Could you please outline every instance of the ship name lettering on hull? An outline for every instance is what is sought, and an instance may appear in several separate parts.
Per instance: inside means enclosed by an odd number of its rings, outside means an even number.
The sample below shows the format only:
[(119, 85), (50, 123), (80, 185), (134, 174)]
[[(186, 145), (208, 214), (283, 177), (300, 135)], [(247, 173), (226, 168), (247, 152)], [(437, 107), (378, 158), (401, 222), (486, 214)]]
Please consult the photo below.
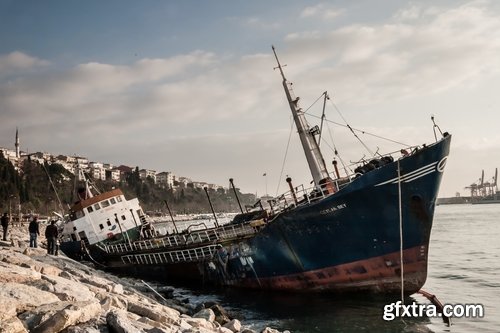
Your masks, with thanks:
[(347, 207), (348, 206), (344, 203), (342, 204), (341, 204), (334, 206), (331, 207), (320, 211), (320, 214), (324, 215), (336, 212)]

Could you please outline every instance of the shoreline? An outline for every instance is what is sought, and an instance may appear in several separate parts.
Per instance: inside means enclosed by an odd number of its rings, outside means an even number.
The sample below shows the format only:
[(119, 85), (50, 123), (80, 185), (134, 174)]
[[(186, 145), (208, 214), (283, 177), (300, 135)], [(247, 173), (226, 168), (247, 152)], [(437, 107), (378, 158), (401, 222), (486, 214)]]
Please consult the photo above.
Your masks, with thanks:
[[(23, 332), (46, 333), (63, 332), (74, 333), (85, 332), (92, 333), (99, 332), (202, 333), (257, 333), (237, 319), (230, 318), (226, 311), (216, 303), (195, 304), (185, 303), (176, 299), (162, 296), (152, 291), (141, 280), (116, 276), (75, 261), (59, 252), (59, 256), (47, 255), (45, 237), (38, 236), (38, 248), (30, 248), (27, 226), (9, 226), (8, 241), (0, 241), (0, 306), (0, 333), (19, 333)], [(279, 333), (278, 330), (266, 327), (260, 333)]]

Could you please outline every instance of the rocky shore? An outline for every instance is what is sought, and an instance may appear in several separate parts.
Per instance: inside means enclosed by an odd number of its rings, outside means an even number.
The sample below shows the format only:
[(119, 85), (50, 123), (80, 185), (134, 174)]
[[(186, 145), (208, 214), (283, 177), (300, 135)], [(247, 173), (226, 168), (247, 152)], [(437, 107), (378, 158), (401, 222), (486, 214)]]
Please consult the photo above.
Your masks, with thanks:
[[(178, 300), (164, 298), (154, 292), (148, 293), (145, 285), (134, 279), (120, 278), (92, 268), (68, 258), (62, 254), (55, 256), (48, 255), (41, 237), (38, 248), (29, 248), (29, 238), (26, 227), (10, 227), (9, 241), (0, 241), (0, 332), (5, 333), (31, 332), (40, 333), (66, 332), (71, 333), (115, 332), (120, 333), (144, 332), (153, 333), (230, 333), (234, 332), (256, 333), (236, 319), (231, 319), (219, 304), (186, 304)], [(280, 331), (266, 327), (261, 333), (275, 333)]]

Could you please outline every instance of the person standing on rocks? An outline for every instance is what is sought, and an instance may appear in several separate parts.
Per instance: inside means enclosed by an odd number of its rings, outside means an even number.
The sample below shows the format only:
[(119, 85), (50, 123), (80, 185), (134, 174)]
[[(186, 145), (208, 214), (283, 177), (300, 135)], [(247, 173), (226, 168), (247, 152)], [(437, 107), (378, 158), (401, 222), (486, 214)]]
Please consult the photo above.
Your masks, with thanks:
[(6, 214), (5, 212), (1, 218), (1, 224), (3, 228), (3, 241), (7, 241), (7, 237), (9, 222), (9, 218), (7, 212)]
[(45, 232), (45, 236), (47, 240), (47, 250), (48, 254), (52, 255), (56, 254), (56, 245), (58, 234), (58, 230), (54, 220), (52, 220), (50, 224), (46, 228)]
[(37, 247), (37, 236), (40, 235), (39, 228), (39, 224), (36, 216), (35, 215), (29, 225), (28, 229), (30, 234), (30, 247), (38, 248)]

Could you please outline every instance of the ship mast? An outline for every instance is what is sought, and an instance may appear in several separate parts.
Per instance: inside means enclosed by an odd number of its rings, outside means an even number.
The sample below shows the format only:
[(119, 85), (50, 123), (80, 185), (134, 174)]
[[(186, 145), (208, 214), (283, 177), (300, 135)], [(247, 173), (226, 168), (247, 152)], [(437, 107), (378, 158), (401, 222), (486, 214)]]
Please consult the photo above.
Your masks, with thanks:
[(317, 142), (305, 118), (305, 115), (303, 111), (299, 106), (299, 97), (295, 97), (292, 88), (292, 83), (287, 81), (275, 50), (274, 46), (272, 46), (273, 52), (277, 61), (280, 72), (283, 79), (283, 85), (296, 126), (309, 167), (315, 186), (324, 188), (330, 193), (334, 193), (332, 182), (328, 174), (325, 162)]

